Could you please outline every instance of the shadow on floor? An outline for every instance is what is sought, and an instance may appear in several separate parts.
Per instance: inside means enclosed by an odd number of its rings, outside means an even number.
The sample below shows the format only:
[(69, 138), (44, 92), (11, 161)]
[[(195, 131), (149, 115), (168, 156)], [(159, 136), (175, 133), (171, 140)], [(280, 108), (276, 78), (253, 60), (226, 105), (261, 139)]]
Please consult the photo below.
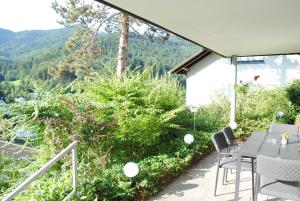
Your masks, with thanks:
[[(217, 192), (217, 196), (214, 196), (214, 184), (215, 180), (216, 168), (218, 160), (218, 156), (215, 151), (196, 164), (187, 172), (175, 180), (169, 185), (158, 195), (150, 199), (149, 201), (197, 201), (201, 200), (206, 201), (228, 201), (233, 200), (234, 196), (235, 186), (235, 171), (229, 172), (228, 176), (228, 180), (225, 185), (222, 185), (222, 177), (223, 173), (221, 168)], [(241, 187), (240, 196), (242, 201), (249, 201), (251, 198), (251, 172), (242, 172), (240, 181)], [(271, 200), (274, 201), (279, 201), (277, 200)]]
[[(236, 193), (233, 191), (232, 192), (222, 193), (216, 195), (216, 197), (221, 196), (232, 194)], [(252, 188), (249, 188), (241, 190), (238, 192), (250, 191), (251, 189)]]

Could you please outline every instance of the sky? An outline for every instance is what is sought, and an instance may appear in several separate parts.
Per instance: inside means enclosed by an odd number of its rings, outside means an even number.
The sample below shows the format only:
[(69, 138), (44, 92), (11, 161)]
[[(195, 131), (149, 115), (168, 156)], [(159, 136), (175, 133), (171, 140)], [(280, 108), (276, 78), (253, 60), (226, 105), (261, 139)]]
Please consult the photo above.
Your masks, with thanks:
[[(41, 29), (53, 29), (60, 28), (63, 27), (56, 22), (60, 18), (51, 7), (51, 3), (55, 0), (0, 0), (0, 27), (14, 31), (32, 30)], [(58, 0), (58, 2), (65, 2), (62, 0)]]
[[(51, 7), (51, 5), (54, 0), (0, 0), (0, 28), (8, 29), (12, 31), (37, 30), (42, 30), (62, 28), (62, 26), (56, 22), (61, 18)], [(142, 31), (140, 33), (145, 32), (146, 26), (134, 26), (136, 30)], [(64, 4), (65, 0), (57, 0), (57, 3)], [(85, 0), (86, 2), (90, 2), (90, 0)]]

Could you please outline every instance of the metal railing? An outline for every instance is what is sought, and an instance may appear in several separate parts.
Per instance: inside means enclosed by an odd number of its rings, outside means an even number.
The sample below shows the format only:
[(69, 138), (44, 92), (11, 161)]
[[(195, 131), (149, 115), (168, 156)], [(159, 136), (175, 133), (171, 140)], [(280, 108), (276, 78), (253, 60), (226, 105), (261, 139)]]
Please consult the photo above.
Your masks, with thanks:
[(67, 200), (76, 194), (77, 180), (77, 152), (76, 154), (77, 141), (76, 141), (72, 143), (66, 148), (59, 153), (52, 159), (49, 161), (42, 167), (36, 172), (28, 178), (22, 183), (18, 186), (9, 194), (2, 199), (2, 201), (10, 201), (34, 181), (38, 179), (42, 174), (50, 168), (63, 157), (70, 152), (72, 152), (72, 184), (73, 190), (62, 200), (65, 201)]

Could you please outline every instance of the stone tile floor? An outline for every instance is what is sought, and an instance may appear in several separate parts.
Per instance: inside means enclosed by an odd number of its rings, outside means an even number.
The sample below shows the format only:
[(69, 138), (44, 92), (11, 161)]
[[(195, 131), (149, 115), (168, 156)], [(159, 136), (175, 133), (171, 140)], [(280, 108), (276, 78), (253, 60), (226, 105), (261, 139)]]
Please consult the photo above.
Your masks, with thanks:
[(7, 156), (12, 157), (16, 159), (26, 158), (30, 158), (32, 157), (34, 153), (34, 149), (27, 147), (10, 143), (3, 141), (0, 140), (0, 154), (2, 154)]
[[(218, 188), (216, 197), (213, 196), (217, 159), (217, 154), (218, 153), (214, 152), (202, 160), (197, 164), (190, 169), (187, 173), (175, 180), (168, 186), (159, 194), (155, 197), (149, 200), (152, 201), (229, 201), (234, 200), (235, 178), (235, 174), (228, 173), (228, 181), (224, 186), (222, 183), (223, 169), (220, 169)], [(251, 201), (251, 172), (241, 172), (240, 200), (245, 201)], [(263, 201), (267, 200), (274, 201), (278, 201), (282, 199), (272, 198), (267, 196), (259, 195), (258, 201)]]

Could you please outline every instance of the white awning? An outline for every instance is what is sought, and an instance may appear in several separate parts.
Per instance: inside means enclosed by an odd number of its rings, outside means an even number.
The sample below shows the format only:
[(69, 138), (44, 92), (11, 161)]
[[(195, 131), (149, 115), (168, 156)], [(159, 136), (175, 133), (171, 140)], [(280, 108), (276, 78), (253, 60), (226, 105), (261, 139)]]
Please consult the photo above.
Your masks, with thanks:
[(123, 10), (147, 20), (211, 50), (224, 56), (230, 56), (235, 55), (242, 56), (263, 55), (300, 53), (300, 0), (250, 0), (246, 1), (242, 0), (96, 0)]

